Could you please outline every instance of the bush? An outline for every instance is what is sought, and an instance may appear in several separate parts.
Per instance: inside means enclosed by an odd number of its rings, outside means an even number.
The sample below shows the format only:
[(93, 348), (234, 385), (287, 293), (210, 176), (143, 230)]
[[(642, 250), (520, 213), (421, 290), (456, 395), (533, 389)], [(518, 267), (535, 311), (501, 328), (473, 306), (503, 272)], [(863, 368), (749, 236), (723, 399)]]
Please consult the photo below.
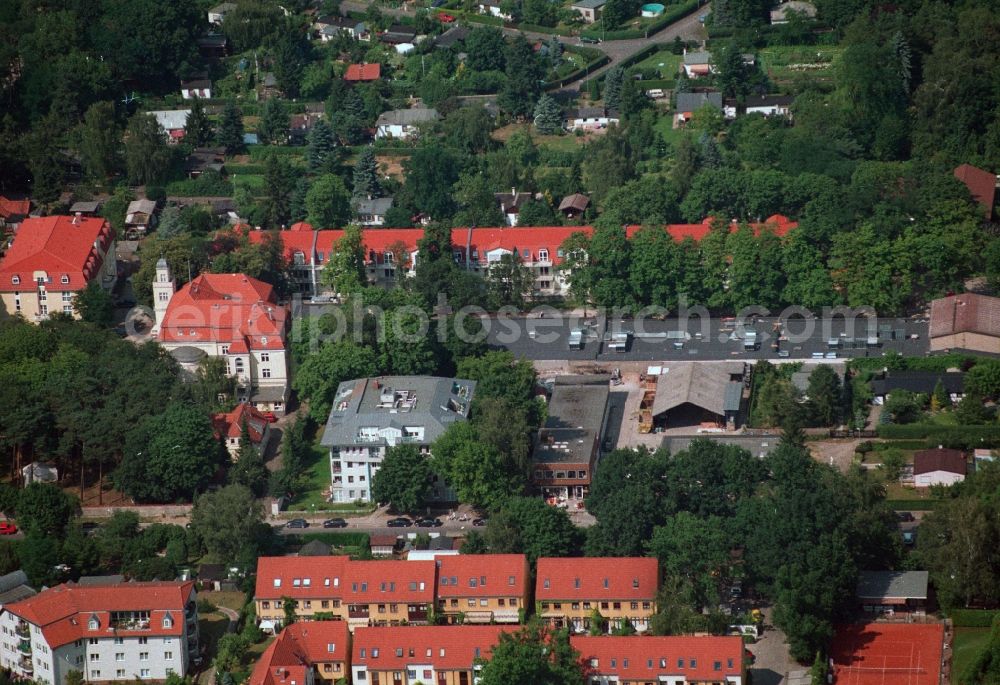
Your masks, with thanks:
[(955, 609), (951, 611), (950, 616), (955, 627), (972, 627), (987, 628), (992, 626), (993, 620), (999, 612), (986, 610), (964, 609)]
[(961, 449), (969, 449), (973, 447), (992, 447), (1000, 445), (1000, 426), (996, 425), (964, 426), (959, 427), (925, 423), (905, 424), (907, 425), (885, 424), (877, 427), (878, 437), (886, 439), (904, 439), (913, 440), (922, 439), (926, 440), (925, 447), (935, 447), (939, 445)]
[(217, 606), (212, 603), (208, 600), (203, 597), (197, 600), (197, 607), (199, 614), (203, 614), (212, 613), (217, 611)]
[(161, 205), (166, 199), (166, 190), (161, 186), (146, 186), (146, 198)]

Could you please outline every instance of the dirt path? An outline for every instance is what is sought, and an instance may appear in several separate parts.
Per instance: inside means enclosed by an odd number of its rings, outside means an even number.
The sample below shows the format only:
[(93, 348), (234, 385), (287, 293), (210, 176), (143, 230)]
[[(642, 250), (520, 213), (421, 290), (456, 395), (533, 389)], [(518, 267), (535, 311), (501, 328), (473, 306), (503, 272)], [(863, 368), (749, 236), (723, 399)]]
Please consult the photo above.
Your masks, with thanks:
[(812, 441), (806, 443), (813, 457), (819, 462), (833, 466), (842, 472), (847, 472), (853, 461), (856, 448), (863, 441), (859, 439), (830, 439), (832, 440)]

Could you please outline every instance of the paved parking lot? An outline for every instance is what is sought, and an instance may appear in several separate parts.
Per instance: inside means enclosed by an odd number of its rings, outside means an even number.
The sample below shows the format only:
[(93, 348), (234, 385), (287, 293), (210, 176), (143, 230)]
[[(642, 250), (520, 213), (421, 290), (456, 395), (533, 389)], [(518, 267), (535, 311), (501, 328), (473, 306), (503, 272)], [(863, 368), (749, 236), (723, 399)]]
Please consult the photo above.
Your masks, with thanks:
[[(742, 360), (771, 359), (849, 358), (863, 356), (879, 356), (890, 350), (909, 356), (922, 356), (928, 353), (927, 323), (904, 319), (855, 320), (811, 318), (781, 321), (773, 317), (756, 319), (751, 325), (741, 326), (732, 318), (676, 320), (626, 320), (611, 321), (597, 317), (560, 316), (540, 318), (484, 318), (489, 344), (507, 349), (519, 356), (534, 360), (601, 361), (692, 361), (729, 359)], [(629, 343), (626, 349), (618, 351), (608, 348), (607, 337), (616, 333), (628, 334)], [(570, 349), (570, 331), (582, 331), (582, 348)], [(752, 331), (758, 341), (752, 349), (745, 345), (747, 331)]]

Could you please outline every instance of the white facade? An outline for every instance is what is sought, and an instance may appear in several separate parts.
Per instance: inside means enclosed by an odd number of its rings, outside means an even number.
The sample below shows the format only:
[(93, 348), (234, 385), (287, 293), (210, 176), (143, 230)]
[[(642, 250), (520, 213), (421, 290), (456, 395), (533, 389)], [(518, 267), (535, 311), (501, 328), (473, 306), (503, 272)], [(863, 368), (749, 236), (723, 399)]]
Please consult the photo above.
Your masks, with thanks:
[(929, 487), (933, 485), (940, 485), (949, 486), (964, 481), (965, 477), (963, 474), (959, 474), (948, 471), (939, 470), (925, 473), (914, 476), (914, 483), (916, 487)]
[(15, 676), (50, 685), (60, 685), (65, 682), (68, 673), (74, 670), (82, 672), (87, 681), (104, 681), (165, 680), (171, 672), (182, 676), (188, 673), (191, 658), (198, 652), (197, 612), (193, 610), (186, 621), (183, 612), (177, 612), (173, 619), (183, 624), (183, 633), (178, 636), (143, 636), (141, 630), (132, 631), (108, 628), (98, 636), (84, 637), (54, 648), (47, 642), (41, 627), (27, 622), (7, 611), (0, 614), (0, 666), (11, 671)]
[(186, 100), (195, 98), (204, 99), (208, 99), (212, 98), (212, 90), (210, 86), (208, 87), (203, 87), (199, 88), (191, 87), (182, 87), (181, 92), (182, 98)]

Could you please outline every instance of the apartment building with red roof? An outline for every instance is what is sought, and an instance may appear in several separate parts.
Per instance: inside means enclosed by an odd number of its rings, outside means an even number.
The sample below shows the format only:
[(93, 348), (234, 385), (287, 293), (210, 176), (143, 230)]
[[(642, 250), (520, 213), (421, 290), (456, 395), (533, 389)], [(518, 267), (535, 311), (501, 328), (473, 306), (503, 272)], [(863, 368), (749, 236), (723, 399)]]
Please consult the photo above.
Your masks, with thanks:
[(82, 671), (87, 681), (163, 680), (172, 672), (182, 676), (186, 675), (198, 650), (198, 618), (194, 582), (131, 582), (84, 586), (68, 583), (51, 588), (25, 600), (6, 605), (0, 617), (0, 664), (16, 676), (51, 685), (61, 685), (70, 670)]
[(536, 613), (553, 627), (568, 627), (577, 633), (590, 630), (592, 613), (597, 610), (605, 620), (609, 631), (616, 629), (625, 621), (629, 621), (638, 632), (646, 632), (649, 620), (656, 611), (656, 599), (660, 579), (657, 559), (649, 557), (542, 558), (537, 561), (535, 588)]
[(312, 685), (318, 681), (322, 683), (333, 682), (348, 677), (350, 670), (350, 634), (345, 621), (310, 621), (295, 623), (283, 629), (274, 641), (270, 644), (256, 664), (249, 678), (249, 685)]
[(343, 78), (347, 82), (368, 82), (378, 80), (381, 76), (381, 65), (378, 63), (363, 63), (359, 64), (349, 64)]
[(31, 203), (30, 199), (15, 199), (0, 195), (0, 229), (5, 233), (14, 231), (24, 219), (28, 217)]
[(570, 636), (571, 646), (580, 653), (580, 659), (590, 684), (645, 685), (649, 683), (670, 683), (674, 685), (743, 685), (746, 679), (742, 637), (693, 636), (624, 636)]
[(279, 302), (271, 285), (242, 274), (201, 274), (178, 290), (169, 266), (163, 258), (156, 265), (153, 287), (154, 307), (156, 322), (152, 331), (159, 341), (186, 370), (194, 372), (204, 357), (219, 357), (225, 360), (228, 373), (237, 379), (238, 400), (250, 402), (257, 410), (284, 413), (289, 391), (289, 368), (287, 350), (288, 311)]
[(341, 556), (327, 557), (263, 557), (259, 559), (255, 593), (255, 602), (262, 629), (273, 630), (284, 620), (284, 602), (290, 599), (296, 602), (296, 615), (303, 618), (315, 618), (316, 614), (347, 622), (351, 630), (360, 626), (414, 624), (426, 623), (429, 611), (434, 607), (436, 567), (434, 561), (395, 561), (389, 560), (357, 561)]
[(530, 591), (530, 573), (526, 555), (520, 554), (460, 555), (442, 556), (437, 559), (437, 611), (450, 623), (461, 621), (466, 624), (477, 623), (500, 623), (515, 624), (521, 622), (522, 612), (527, 611)]
[[(471, 272), (484, 275), (506, 255), (516, 254), (523, 264), (529, 268), (533, 276), (532, 294), (537, 297), (565, 295), (568, 287), (567, 275), (558, 268), (563, 259), (562, 244), (575, 233), (593, 234), (592, 226), (507, 226), (488, 228), (456, 228), (452, 230), (453, 258), (458, 265)], [(391, 285), (403, 276), (412, 276), (419, 256), (417, 245), (424, 232), (422, 228), (381, 228), (363, 230), (366, 268), (370, 284)], [(296, 224), (300, 230), (279, 231), (289, 263), (290, 279), (298, 291), (314, 297), (325, 291), (320, 275), (343, 234), (339, 229), (307, 230), (309, 224)], [(674, 224), (663, 227), (678, 243), (689, 237), (696, 242), (703, 239), (711, 229), (714, 219), (708, 218), (697, 224)], [(783, 215), (773, 215), (762, 222), (750, 224), (756, 234), (768, 229), (779, 237), (784, 237), (798, 225)], [(249, 235), (251, 242), (259, 243), (265, 239), (266, 232), (251, 231)], [(628, 226), (625, 231), (630, 238), (639, 230), (640, 226)], [(736, 231), (740, 225), (736, 221), (730, 223), (730, 231)]]
[(265, 415), (249, 404), (241, 401), (231, 412), (222, 412), (214, 414), (212, 418), (217, 437), (222, 440), (231, 458), (235, 461), (242, 445), (244, 427), (246, 428), (247, 436), (252, 444), (259, 450), (265, 450), (271, 436), (270, 423)]
[(9, 314), (20, 314), (32, 322), (40, 322), (56, 312), (80, 318), (75, 306), (76, 295), (94, 281), (107, 291), (114, 287), (117, 275), (115, 256), (115, 234), (109, 223), (103, 218), (72, 216), (50, 216), (26, 218), (18, 228), (11, 245), (0, 262), (0, 295)]
[(973, 293), (963, 293), (931, 301), (929, 334), (930, 338), (930, 351), (935, 352), (953, 350), (963, 350), (996, 354), (1000, 354), (1000, 298)]
[(514, 629), (509, 627), (461, 625), (457, 626), (380, 627), (359, 628), (354, 632), (351, 661), (352, 682), (370, 685), (395, 685), (420, 682), (429, 685), (474, 685), (479, 659), (488, 659), (501, 634)]

